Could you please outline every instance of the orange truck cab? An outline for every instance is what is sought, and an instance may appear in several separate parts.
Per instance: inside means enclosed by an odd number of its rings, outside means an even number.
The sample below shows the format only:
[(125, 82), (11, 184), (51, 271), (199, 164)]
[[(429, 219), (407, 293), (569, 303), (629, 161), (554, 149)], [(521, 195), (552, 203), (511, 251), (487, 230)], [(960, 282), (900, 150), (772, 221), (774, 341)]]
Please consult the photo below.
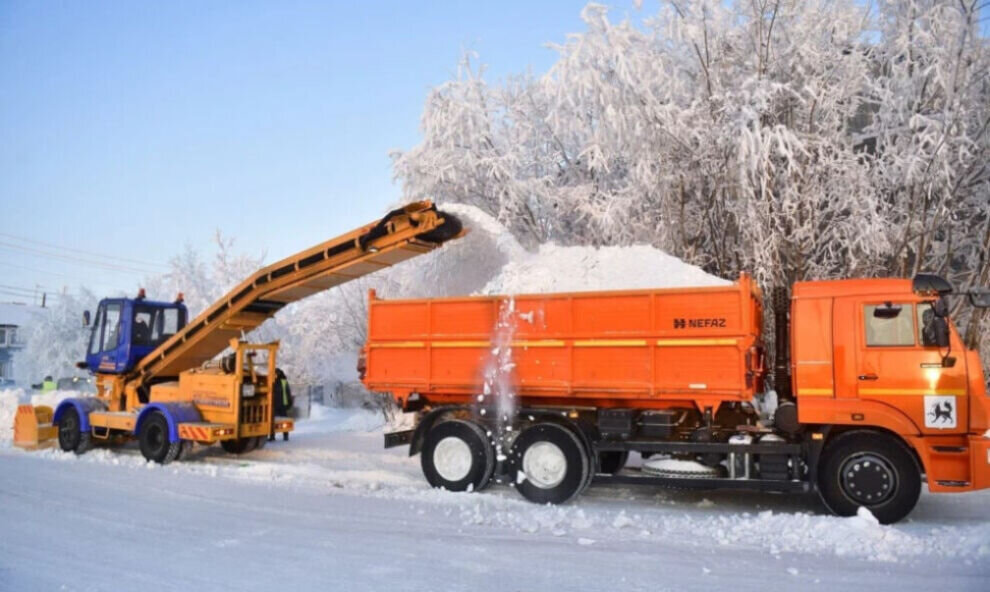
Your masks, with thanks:
[[(775, 377), (777, 404), (771, 413), (757, 405), (767, 392), (763, 345), (763, 297), (758, 286), (745, 274), (729, 286), (650, 290), (383, 301), (370, 294), (368, 339), (360, 361), (363, 380), (370, 390), (390, 393), (406, 411), (418, 412), (416, 428), (386, 435), (386, 447), (410, 444), (410, 454), (420, 454), (423, 473), (431, 485), (457, 491), (480, 490), (493, 481), (509, 484), (534, 503), (564, 503), (595, 482), (787, 492), (817, 490), (829, 511), (847, 516), (866, 506), (884, 524), (904, 518), (916, 504), (924, 480), (933, 492), (962, 492), (990, 487), (990, 404), (978, 354), (965, 348), (948, 315), (949, 284), (937, 277), (799, 282), (776, 310)], [(987, 305), (985, 294), (970, 298), (974, 305)]]
[(941, 278), (920, 275), (913, 280), (900, 279), (805, 282), (795, 284), (791, 304), (791, 375), (798, 423), (834, 437), (849, 431), (864, 431), (908, 448), (932, 492), (968, 491), (990, 487), (990, 438), (984, 437), (990, 427), (990, 402), (978, 352), (966, 349), (955, 327), (945, 316), (945, 298), (952, 290)]

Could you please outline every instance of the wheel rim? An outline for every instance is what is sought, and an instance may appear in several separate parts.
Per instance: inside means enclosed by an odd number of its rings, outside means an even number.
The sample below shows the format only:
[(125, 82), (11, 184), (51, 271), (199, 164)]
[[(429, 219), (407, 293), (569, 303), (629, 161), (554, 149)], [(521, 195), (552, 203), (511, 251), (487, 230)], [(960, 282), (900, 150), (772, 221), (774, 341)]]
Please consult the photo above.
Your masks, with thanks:
[(449, 436), (439, 441), (434, 449), (433, 456), (433, 462), (438, 474), (445, 480), (451, 482), (457, 482), (463, 480), (469, 473), (472, 465), (473, 457), (470, 448), (466, 442), (459, 437)]
[(158, 425), (151, 425), (148, 430), (147, 441), (150, 449), (154, 451), (160, 450), (164, 441), (164, 430)]
[(885, 458), (873, 453), (851, 455), (842, 464), (840, 468), (840, 481), (843, 492), (852, 500), (862, 505), (871, 506), (884, 502), (892, 496), (897, 487), (897, 475), (891, 463)]
[(562, 450), (555, 444), (545, 441), (535, 443), (527, 448), (523, 455), (522, 468), (527, 480), (537, 487), (544, 489), (550, 489), (560, 484), (564, 479), (567, 473), (567, 460)]

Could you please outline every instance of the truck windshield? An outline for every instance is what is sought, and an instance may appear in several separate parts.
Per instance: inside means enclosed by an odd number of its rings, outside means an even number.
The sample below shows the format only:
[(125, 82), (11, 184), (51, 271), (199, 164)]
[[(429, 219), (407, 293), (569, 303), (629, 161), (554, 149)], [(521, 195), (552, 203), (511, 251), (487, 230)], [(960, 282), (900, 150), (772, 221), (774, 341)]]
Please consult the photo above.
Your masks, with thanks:
[(132, 344), (139, 346), (149, 346), (156, 347), (175, 334), (184, 323), (181, 312), (178, 308), (174, 307), (163, 308), (137, 304), (134, 308), (134, 314), (132, 334)]

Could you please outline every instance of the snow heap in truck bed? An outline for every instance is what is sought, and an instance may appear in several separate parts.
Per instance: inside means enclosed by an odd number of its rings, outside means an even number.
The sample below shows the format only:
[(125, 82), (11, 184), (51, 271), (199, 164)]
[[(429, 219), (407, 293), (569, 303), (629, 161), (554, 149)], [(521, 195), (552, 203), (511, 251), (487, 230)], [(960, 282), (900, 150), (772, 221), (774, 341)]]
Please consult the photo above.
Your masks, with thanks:
[[(726, 285), (730, 283), (649, 245), (616, 247), (561, 246), (553, 244), (542, 244), (535, 253), (525, 250), (503, 225), (476, 207), (460, 204), (442, 204), (441, 209), (459, 216), (470, 233), (466, 237), (449, 243), (435, 253), (393, 271), (397, 277), (391, 277), (404, 288), (395, 297), (429, 297), (474, 294), (515, 294)], [(424, 278), (414, 283), (413, 278)]]

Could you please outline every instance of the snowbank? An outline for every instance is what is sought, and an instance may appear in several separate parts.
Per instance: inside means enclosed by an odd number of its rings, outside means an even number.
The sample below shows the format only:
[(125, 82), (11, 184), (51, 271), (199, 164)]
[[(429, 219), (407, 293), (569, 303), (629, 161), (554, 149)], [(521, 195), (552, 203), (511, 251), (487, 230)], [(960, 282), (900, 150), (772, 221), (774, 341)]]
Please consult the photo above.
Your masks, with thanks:
[(0, 390), (0, 447), (9, 446), (13, 439), (13, 428), (17, 407), (22, 404), (29, 403), (33, 405), (45, 405), (54, 408), (65, 398), (84, 394), (76, 391), (53, 391), (45, 393), (29, 394), (22, 388)]
[(0, 390), (0, 448), (9, 445), (13, 438), (13, 425), (17, 408), (24, 398), (24, 390), (19, 389), (8, 389)]

